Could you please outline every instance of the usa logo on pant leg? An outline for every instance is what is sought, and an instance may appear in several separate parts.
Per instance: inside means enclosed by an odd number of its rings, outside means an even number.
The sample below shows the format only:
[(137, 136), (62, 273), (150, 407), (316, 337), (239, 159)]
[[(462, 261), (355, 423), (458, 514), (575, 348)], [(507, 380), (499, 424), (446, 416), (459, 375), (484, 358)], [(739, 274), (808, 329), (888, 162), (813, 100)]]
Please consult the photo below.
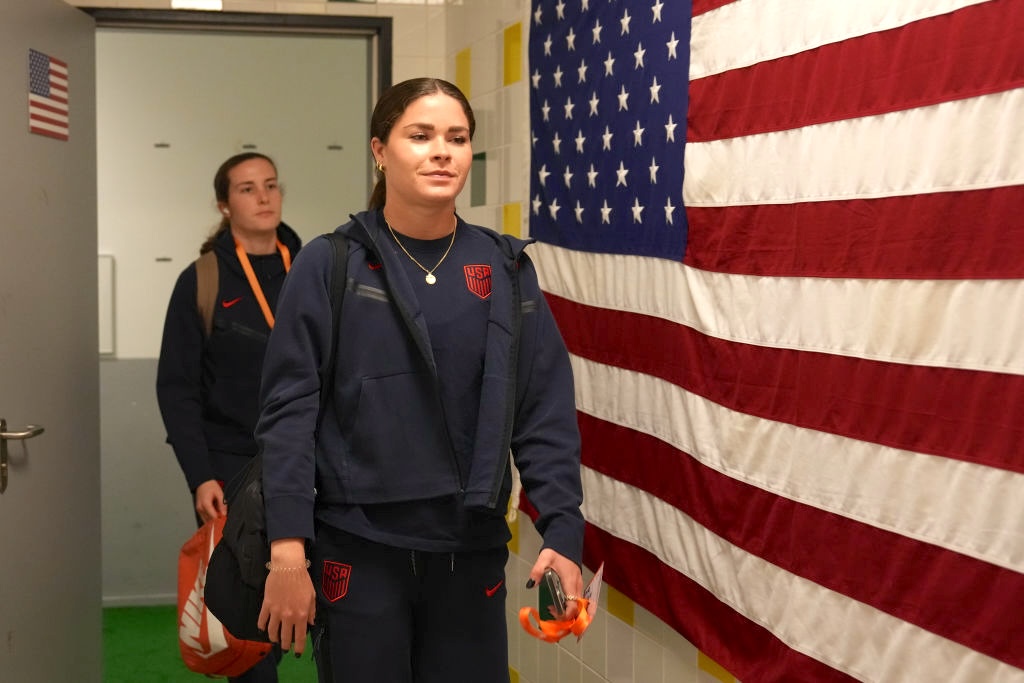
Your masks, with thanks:
[(326, 560), (323, 563), (323, 569), (321, 583), (322, 594), (327, 601), (334, 602), (345, 596), (347, 592), (352, 569), (350, 565)]

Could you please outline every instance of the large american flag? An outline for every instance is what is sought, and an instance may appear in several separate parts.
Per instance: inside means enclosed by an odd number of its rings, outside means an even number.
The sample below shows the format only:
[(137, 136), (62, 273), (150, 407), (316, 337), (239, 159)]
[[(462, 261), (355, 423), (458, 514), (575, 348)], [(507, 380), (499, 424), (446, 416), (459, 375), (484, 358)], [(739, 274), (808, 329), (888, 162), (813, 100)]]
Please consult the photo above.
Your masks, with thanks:
[(29, 49), (29, 128), (30, 132), (65, 141), (69, 139), (69, 87), (68, 64), (39, 51)]
[(605, 563), (605, 579), (663, 619), (743, 681), (1024, 681), (1024, 204), (1024, 2), (1017, 0), (532, 0), (529, 40), (531, 159), (530, 230), (542, 283), (572, 355), (583, 444), (587, 564)]

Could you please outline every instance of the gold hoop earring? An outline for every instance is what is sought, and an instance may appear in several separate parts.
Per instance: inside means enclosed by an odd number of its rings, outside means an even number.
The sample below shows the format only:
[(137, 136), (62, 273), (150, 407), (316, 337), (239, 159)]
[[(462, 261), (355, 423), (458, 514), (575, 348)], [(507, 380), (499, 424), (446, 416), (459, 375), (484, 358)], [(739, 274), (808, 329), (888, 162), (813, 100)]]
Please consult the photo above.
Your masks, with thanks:
[(383, 165), (381, 161), (377, 159), (376, 164), (376, 168), (379, 173), (383, 174), (385, 170)]

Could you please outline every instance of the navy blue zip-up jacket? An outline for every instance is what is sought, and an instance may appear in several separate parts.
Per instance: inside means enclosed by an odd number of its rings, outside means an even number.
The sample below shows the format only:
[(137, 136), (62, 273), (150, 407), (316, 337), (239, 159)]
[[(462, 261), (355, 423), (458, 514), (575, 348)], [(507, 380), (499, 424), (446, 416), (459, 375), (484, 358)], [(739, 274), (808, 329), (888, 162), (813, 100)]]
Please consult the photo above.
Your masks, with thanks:
[[(169, 302), (163, 332), (156, 384), (158, 402), (167, 434), (167, 441), (172, 447), (191, 491), (204, 482), (224, 476), (214, 470), (209, 451), (251, 456), (257, 452), (253, 432), (259, 413), (258, 394), (264, 354), (270, 330), (238, 259), (230, 232), (226, 231), (218, 237), (213, 246), (218, 262), (218, 294), (210, 338), (206, 340), (202, 319), (197, 308), (197, 281), (195, 263), (190, 264), (179, 274)], [(249, 257), (270, 308), (274, 311), (286, 273), (280, 255), (276, 253)], [(286, 245), (294, 259), (301, 246), (301, 238), (288, 226), (282, 222), (277, 230), (278, 239)]]
[(349, 236), (348, 277), (337, 338), (335, 382), (316, 439), (321, 383), (319, 373), (331, 343), (332, 316), (329, 295), (333, 265), (333, 248), (325, 238), (311, 241), (296, 261), (282, 291), (276, 323), (268, 345), (261, 391), (262, 410), (255, 434), (264, 460), (264, 494), (269, 538), (313, 538), (315, 511), (334, 505), (396, 503), (460, 495), (467, 509), (503, 516), (511, 490), (510, 450), (531, 503), (540, 512), (536, 524), (546, 546), (580, 563), (583, 533), (579, 437), (569, 356), (541, 291), (532, 264), (523, 251), (527, 242), (458, 220), (457, 231), (485, 235), (494, 243), (490, 261), (492, 275), (482, 379), (469, 471), (459, 469), (452, 436), (448, 433), (428, 331), (406, 273), (394, 250), (382, 243), (389, 238), (379, 211), (362, 212), (338, 229)]

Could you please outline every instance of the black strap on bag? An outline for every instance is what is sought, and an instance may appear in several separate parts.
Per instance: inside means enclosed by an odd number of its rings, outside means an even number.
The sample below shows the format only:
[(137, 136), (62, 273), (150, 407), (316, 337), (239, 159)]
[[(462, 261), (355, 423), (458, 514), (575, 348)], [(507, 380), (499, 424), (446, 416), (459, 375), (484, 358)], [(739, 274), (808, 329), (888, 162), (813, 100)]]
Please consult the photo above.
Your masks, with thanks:
[[(234, 637), (249, 640), (267, 641), (267, 634), (258, 630), (257, 622), (262, 603), (270, 553), (267, 535), (262, 480), (262, 458), (258, 455), (252, 458), (245, 468), (226, 485), (225, 493), (228, 509), (222, 540), (214, 549), (209, 562), (206, 587), (206, 605)], [(325, 235), (334, 247), (334, 265), (329, 295), (332, 311), (331, 345), (319, 372), (321, 379), (320, 412), (317, 422), (317, 433), (327, 399), (334, 384), (336, 346), (342, 303), (347, 283), (348, 239), (343, 234), (335, 232)]]

